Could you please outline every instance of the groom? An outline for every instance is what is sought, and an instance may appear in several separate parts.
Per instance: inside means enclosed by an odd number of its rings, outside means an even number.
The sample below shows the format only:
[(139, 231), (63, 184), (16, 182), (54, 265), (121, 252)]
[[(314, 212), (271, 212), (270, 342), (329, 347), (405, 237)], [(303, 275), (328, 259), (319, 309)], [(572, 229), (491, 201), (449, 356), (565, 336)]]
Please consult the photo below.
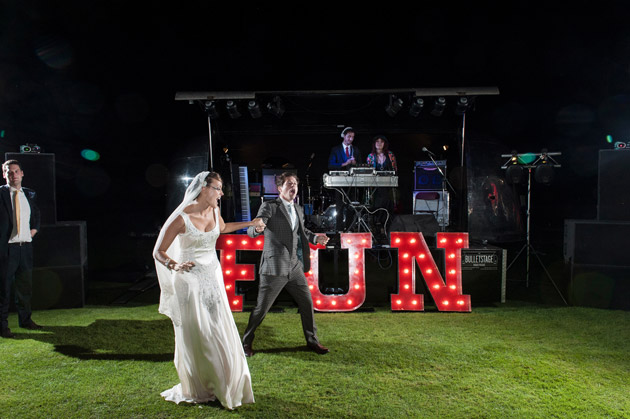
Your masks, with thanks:
[(310, 254), (309, 243), (325, 245), (328, 241), (328, 237), (324, 235), (316, 235), (304, 227), (302, 208), (295, 206), (294, 201), (297, 195), (299, 180), (294, 173), (286, 172), (275, 178), (280, 197), (274, 201), (263, 202), (256, 217), (261, 218), (267, 227), (248, 227), (248, 235), (253, 238), (263, 233), (265, 238), (260, 270), (260, 284), (256, 307), (252, 312), (243, 339), (244, 353), (249, 357), (254, 354), (252, 347), (255, 330), (261, 323), (280, 292), (286, 288), (297, 303), (301, 317), (302, 325), (308, 348), (319, 354), (326, 354), (330, 350), (320, 344), (316, 333), (312, 297), (304, 273), (310, 269)]

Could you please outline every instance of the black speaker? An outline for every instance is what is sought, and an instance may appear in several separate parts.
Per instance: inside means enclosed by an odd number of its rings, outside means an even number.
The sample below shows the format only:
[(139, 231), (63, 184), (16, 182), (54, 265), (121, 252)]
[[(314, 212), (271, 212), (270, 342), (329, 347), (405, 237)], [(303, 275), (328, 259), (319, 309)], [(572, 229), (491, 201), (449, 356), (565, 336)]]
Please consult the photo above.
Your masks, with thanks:
[(630, 222), (621, 222), (582, 220), (565, 220), (565, 229), (564, 256), (566, 262), (570, 264), (569, 300), (573, 305), (617, 309), (630, 309), (630, 260), (627, 255), (627, 247), (625, 243), (630, 233)]
[(87, 264), (87, 242), (86, 221), (67, 221), (52, 225), (42, 225), (40, 230), (33, 240), (34, 267), (59, 266), (81, 266), (85, 267)]
[(399, 215), (394, 218), (389, 231), (396, 232), (422, 232), (424, 236), (434, 237), (440, 229), (436, 218), (430, 214), (423, 215)]
[(80, 266), (66, 266), (64, 267), (36, 267), (33, 271), (33, 289), (32, 306), (33, 310), (83, 307), (85, 302), (84, 298), (85, 294), (84, 289), (84, 269)]
[(564, 249), (565, 262), (586, 265), (592, 265), (630, 267), (630, 260), (628, 256), (627, 239), (630, 235), (630, 222), (618, 222), (587, 220), (565, 220)]
[(599, 220), (620, 221), (630, 221), (630, 150), (624, 149), (617, 150), (600, 150), (599, 155), (598, 198), (598, 205), (597, 210)]
[(9, 160), (14, 159), (19, 161), (25, 174), (22, 182), (23, 186), (34, 190), (37, 194), (37, 204), (41, 212), (41, 224), (54, 224), (56, 221), (56, 206), (55, 155), (51, 153), (17, 153), (9, 152), (5, 154), (5, 160)]
[(602, 266), (572, 264), (571, 269), (571, 280), (569, 288), (569, 302), (574, 305), (610, 309), (615, 309), (630, 310), (630, 267)]
[(76, 221), (74, 222), (64, 222), (54, 225), (42, 225), (40, 231), (33, 240), (33, 257), (34, 261), (33, 280), (33, 309), (70, 308), (82, 307), (84, 305), (85, 293), (84, 286), (87, 267), (87, 237), (85, 221)]
[(493, 247), (485, 247), (481, 248), (474, 248), (462, 249), (462, 287), (463, 293), (471, 295), (471, 302), (473, 306), (492, 304), (498, 302), (505, 303), (506, 292), (507, 250)]

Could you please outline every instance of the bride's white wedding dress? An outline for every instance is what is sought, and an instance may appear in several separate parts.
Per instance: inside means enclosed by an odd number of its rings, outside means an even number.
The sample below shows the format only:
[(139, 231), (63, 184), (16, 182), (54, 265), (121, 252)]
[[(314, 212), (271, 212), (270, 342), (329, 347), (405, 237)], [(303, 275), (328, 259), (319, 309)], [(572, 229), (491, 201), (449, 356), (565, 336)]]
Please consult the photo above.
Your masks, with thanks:
[(215, 209), (216, 227), (208, 232), (199, 231), (192, 223), (186, 213), (180, 213), (185, 223), (185, 233), (178, 236), (181, 254), (175, 256), (178, 261), (193, 261), (196, 265), (188, 272), (176, 272), (174, 280), (174, 291), (180, 313), (179, 322), (174, 322), (175, 338), (175, 352), (174, 361), (180, 381), (175, 387), (160, 393), (165, 399), (177, 403), (184, 402), (201, 403), (218, 399), (225, 408), (232, 409), (243, 404), (254, 402), (250, 374), (242, 346), (225, 291), (221, 268), (216, 254), (215, 243), (220, 234), (218, 209)]

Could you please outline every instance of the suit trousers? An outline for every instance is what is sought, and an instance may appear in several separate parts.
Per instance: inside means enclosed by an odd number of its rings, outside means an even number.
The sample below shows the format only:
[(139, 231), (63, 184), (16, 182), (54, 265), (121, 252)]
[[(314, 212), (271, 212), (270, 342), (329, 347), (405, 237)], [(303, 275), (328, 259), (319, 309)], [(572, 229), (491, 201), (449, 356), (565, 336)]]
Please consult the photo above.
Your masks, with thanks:
[(33, 270), (33, 254), (32, 243), (27, 242), (21, 244), (9, 244), (9, 251), (7, 265), (7, 281), (9, 286), (13, 286), (18, 314), (19, 327), (23, 327), (29, 325), (31, 321), (32, 274)]
[(11, 281), (8, 280), (7, 273), (7, 257), (0, 258), (0, 326), (2, 330), (7, 329), (8, 327), (8, 317), (10, 301)]
[(318, 342), (314, 317), (313, 304), (310, 291), (303, 270), (303, 265), (299, 260), (294, 259), (295, 263), (289, 275), (285, 276), (274, 276), (261, 274), (257, 301), (256, 306), (252, 312), (245, 332), (243, 338), (243, 344), (251, 345), (254, 339), (256, 328), (260, 325), (279, 294), (285, 288), (294, 299), (297, 304), (301, 318), (304, 336), (308, 344), (317, 344)]

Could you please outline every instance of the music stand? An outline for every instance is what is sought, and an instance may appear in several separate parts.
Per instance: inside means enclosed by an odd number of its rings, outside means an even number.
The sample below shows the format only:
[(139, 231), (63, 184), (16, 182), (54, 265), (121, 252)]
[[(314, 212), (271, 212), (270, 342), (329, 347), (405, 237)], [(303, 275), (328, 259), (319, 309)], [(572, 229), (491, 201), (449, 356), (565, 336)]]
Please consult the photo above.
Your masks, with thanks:
[[(535, 256), (546, 275), (566, 305), (569, 305), (541, 259), (536, 250), (531, 243), (531, 228), (530, 224), (531, 212), (531, 187), (532, 169), (535, 169), (542, 165), (549, 165), (556, 169), (562, 167), (552, 156), (560, 156), (562, 152), (554, 152), (550, 153), (545, 150), (540, 153), (527, 153), (519, 154), (515, 152), (511, 154), (503, 154), (501, 157), (510, 159), (500, 167), (506, 171), (506, 176), (511, 167), (520, 167), (521, 169), (527, 169), (528, 174), (527, 179), (527, 201), (526, 224), (526, 242), (509, 265), (506, 270), (509, 270), (514, 264), (522, 253), (526, 250), (526, 287), (529, 287), (530, 267), (531, 255)], [(538, 157), (530, 164), (523, 164), (523, 157), (533, 155)]]

